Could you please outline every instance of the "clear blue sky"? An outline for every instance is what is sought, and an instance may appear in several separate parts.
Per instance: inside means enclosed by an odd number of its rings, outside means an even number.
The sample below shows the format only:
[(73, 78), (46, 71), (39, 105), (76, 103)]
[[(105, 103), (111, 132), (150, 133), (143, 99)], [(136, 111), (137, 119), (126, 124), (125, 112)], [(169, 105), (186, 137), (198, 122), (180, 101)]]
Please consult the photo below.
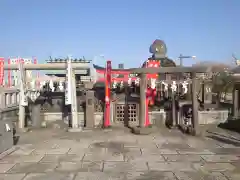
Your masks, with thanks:
[[(76, 57), (80, 57), (84, 56), (88, 59), (104, 54), (105, 58), (113, 61), (114, 65), (123, 62), (128, 67), (139, 66), (149, 55), (148, 48), (154, 39), (159, 38), (166, 42), (168, 49), (168, 56), (175, 59), (181, 52), (185, 55), (196, 55), (199, 60), (212, 60), (226, 62), (230, 63), (232, 51), (240, 56), (240, 0), (128, 0), (37, 0), (0, 0), (0, 56), (9, 57), (17, 56), (26, 57), (36, 56), (42, 63), (51, 55), (54, 57), (63, 57), (70, 54)], [(97, 57), (98, 64), (104, 64), (103, 59)], [(184, 63), (189, 64), (193, 60), (187, 59)]]

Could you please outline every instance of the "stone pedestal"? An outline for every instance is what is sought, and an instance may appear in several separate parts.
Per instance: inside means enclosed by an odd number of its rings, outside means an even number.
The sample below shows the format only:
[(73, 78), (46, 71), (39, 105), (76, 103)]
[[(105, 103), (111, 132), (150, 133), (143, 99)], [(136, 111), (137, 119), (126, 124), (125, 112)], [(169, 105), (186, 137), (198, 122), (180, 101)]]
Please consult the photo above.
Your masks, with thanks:
[(12, 122), (8, 120), (9, 121), (1, 120), (0, 121), (0, 154), (5, 151), (9, 149), (14, 145), (13, 138), (13, 129)]
[(175, 127), (177, 125), (176, 110), (176, 105), (175, 96), (175, 92), (172, 92), (172, 125), (171, 123), (172, 127)]
[(239, 90), (234, 88), (233, 93), (233, 116), (234, 118), (238, 118), (239, 114)]
[(41, 104), (34, 104), (34, 102), (31, 106), (31, 114), (32, 126), (35, 128), (40, 128), (42, 124), (41, 108)]
[(86, 123), (86, 128), (94, 128), (94, 114), (95, 110), (94, 103), (94, 91), (87, 91), (86, 94), (86, 105), (85, 118), (86, 122), (85, 125)]
[(20, 105), (19, 106), (19, 115), (18, 128), (20, 129), (24, 129), (25, 127), (25, 107)]

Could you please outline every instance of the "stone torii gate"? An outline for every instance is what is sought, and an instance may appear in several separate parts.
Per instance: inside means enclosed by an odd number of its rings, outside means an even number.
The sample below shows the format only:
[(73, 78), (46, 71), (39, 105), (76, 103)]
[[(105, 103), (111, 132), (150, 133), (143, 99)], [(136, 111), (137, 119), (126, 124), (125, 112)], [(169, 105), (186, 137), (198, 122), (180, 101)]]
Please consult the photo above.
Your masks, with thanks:
[[(192, 121), (193, 129), (195, 135), (199, 135), (200, 133), (198, 117), (198, 111), (197, 90), (197, 79), (196, 74), (199, 73), (208, 73), (212, 71), (212, 67), (206, 67), (202, 66), (204, 67), (170, 67), (150, 68), (139, 68), (131, 69), (131, 72), (134, 73), (139, 74), (140, 80), (140, 107), (139, 111), (140, 113), (139, 124), (139, 128), (143, 128), (146, 115), (146, 100), (145, 102), (146, 96), (147, 82), (146, 78), (146, 74), (158, 74), (162, 73), (162, 74), (166, 73), (170, 74), (172, 73), (176, 74), (181, 73), (190, 73), (192, 81), (192, 85), (191, 90), (192, 99), (193, 119)], [(172, 121), (176, 121), (176, 116), (174, 120)]]
[(85, 70), (90, 68), (88, 64), (75, 64), (69, 57), (69, 61), (73, 62), (68, 65), (70, 63), (65, 63), (43, 64), (24, 64), (20, 63), (19, 65), (15, 64), (8, 65), (4, 65), (4, 70), (19, 70), (20, 72), (20, 93), (19, 114), (19, 121), (18, 126), (19, 130), (23, 130), (24, 132), (25, 126), (25, 107), (29, 105), (28, 104), (26, 96), (26, 81), (27, 83), (26, 76), (26, 71), (29, 70), (67, 70), (66, 74), (66, 78), (67, 82), (72, 84), (68, 86), (72, 88), (67, 90), (69, 91), (64, 93), (68, 94), (68, 97), (71, 97), (72, 102), (70, 103), (71, 105), (72, 113), (71, 111), (72, 119), (72, 129), (69, 130), (72, 131), (81, 131), (83, 127), (84, 123), (85, 122), (78, 122), (77, 106), (76, 101), (75, 70)]

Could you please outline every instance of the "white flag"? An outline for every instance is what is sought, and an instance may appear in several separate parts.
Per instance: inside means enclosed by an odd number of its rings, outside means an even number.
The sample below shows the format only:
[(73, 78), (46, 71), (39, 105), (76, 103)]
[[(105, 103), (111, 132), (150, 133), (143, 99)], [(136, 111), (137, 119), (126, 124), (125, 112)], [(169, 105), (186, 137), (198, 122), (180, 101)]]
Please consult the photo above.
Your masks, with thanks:
[(71, 94), (72, 90), (72, 81), (71, 83), (72, 75), (72, 69), (71, 58), (68, 58), (67, 65), (66, 75), (66, 79), (65, 94), (65, 104), (67, 105), (72, 104), (72, 98)]
[(6, 132), (12, 131), (11, 130), (11, 129), (9, 125), (7, 124), (5, 124), (5, 126)]

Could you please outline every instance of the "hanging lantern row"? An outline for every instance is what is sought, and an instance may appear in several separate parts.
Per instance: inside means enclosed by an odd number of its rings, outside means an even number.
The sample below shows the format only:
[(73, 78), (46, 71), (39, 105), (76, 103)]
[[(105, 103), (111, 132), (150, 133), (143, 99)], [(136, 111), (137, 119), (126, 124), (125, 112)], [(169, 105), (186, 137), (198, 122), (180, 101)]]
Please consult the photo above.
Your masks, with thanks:
[[(169, 91), (168, 90), (170, 86), (170, 89), (174, 92), (176, 92), (179, 84), (183, 85), (182, 86), (183, 91), (184, 89), (183, 93), (186, 94), (188, 91), (188, 83), (189, 85), (188, 81), (184, 81), (177, 84), (176, 81), (172, 81), (172, 83), (171, 84), (164, 82), (166, 81), (162, 81), (159, 83), (163, 86), (163, 90), (165, 91)], [(118, 82), (114, 80), (112, 84), (112, 88), (115, 89), (118, 87), (122, 88), (124, 87), (124, 83), (123, 81), (119, 82)], [(131, 86), (133, 85), (131, 84), (137, 85), (135, 86), (139, 86), (140, 82), (140, 78), (138, 78), (134, 80), (133, 81), (130, 77), (128, 80), (128, 85)], [(156, 85), (159, 84), (156, 79), (154, 79), (154, 78), (150, 80), (150, 88), (152, 89), (156, 89)]]
[[(49, 81), (43, 81), (37, 82), (36, 80), (32, 80), (29, 84), (28, 89), (30, 91), (44, 91), (44, 87), (47, 86), (48, 86), (51, 92), (54, 92), (56, 89), (59, 89), (59, 91), (63, 91), (65, 90), (65, 86), (63, 81), (55, 82), (51, 80)], [(57, 84), (57, 88), (56, 87)]]

